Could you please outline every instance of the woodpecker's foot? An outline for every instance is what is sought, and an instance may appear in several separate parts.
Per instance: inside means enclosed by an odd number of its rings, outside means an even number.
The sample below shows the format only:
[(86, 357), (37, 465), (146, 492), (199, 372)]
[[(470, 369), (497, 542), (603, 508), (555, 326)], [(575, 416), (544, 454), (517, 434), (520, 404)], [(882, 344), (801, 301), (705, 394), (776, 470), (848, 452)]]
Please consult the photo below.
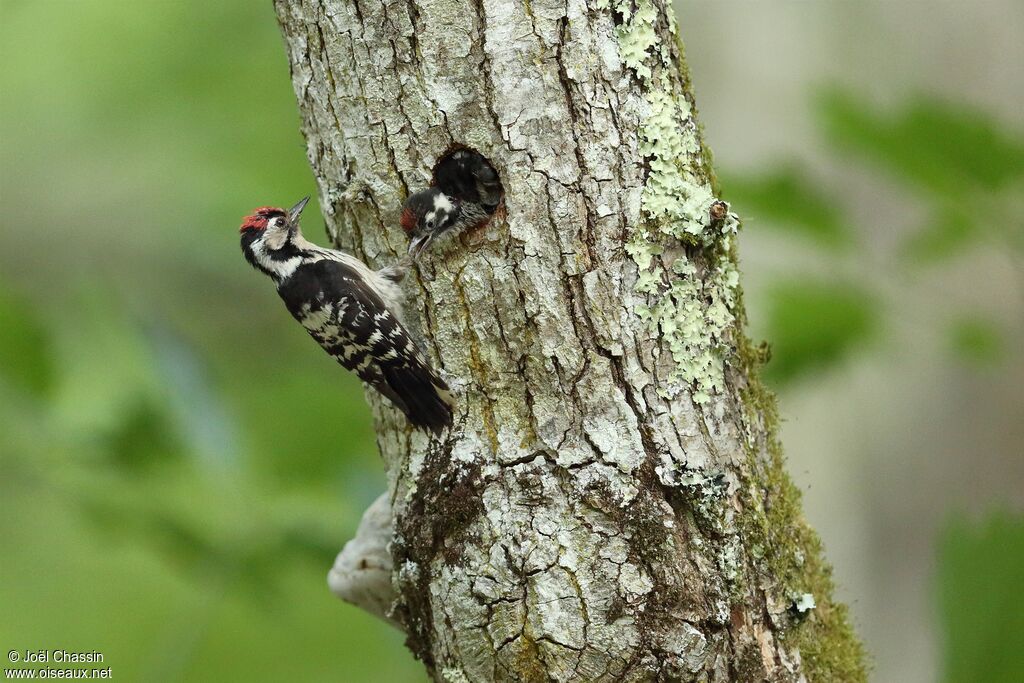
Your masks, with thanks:
[(404, 278), (413, 263), (413, 258), (407, 254), (401, 257), (398, 261), (391, 265), (385, 267), (377, 271), (379, 275), (396, 283), (400, 283)]

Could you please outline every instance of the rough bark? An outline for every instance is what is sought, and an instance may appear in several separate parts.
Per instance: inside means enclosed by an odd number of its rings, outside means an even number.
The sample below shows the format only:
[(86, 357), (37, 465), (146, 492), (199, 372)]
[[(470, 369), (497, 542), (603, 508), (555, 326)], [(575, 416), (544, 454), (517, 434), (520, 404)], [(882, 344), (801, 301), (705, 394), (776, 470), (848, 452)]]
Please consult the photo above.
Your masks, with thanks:
[[(718, 193), (694, 113), (693, 99), (670, 5), (648, 1), (587, 4), (579, 0), (401, 0), (376, 3), (360, 0), (276, 1), (320, 200), (332, 241), (377, 266), (393, 262), (407, 246), (397, 220), (404, 197), (425, 185), (432, 165), (453, 142), (469, 145), (485, 154), (502, 174), (508, 216), (429, 255), (406, 283), (406, 318), (460, 398), (456, 430), (443, 442), (410, 431), (399, 414), (372, 395), (380, 450), (387, 467), (393, 528), (377, 513), (340, 557), (331, 581), (336, 592), (372, 610), (384, 603), (408, 635), (408, 645), (438, 681), (630, 680), (771, 681), (864, 679), (863, 657), (832, 587), (817, 539), (801, 518), (798, 496), (786, 477), (774, 435), (774, 402), (755, 378), (760, 357), (745, 338), (733, 240), (738, 222)], [(359, 573), (361, 547), (374, 559), (390, 550), (391, 584)]]

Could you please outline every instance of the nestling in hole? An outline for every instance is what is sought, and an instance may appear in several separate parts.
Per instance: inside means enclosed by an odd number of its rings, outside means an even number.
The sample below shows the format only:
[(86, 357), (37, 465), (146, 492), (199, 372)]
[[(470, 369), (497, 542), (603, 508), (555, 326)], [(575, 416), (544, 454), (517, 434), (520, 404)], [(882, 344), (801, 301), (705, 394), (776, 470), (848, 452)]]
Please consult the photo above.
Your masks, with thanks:
[(410, 239), (409, 254), (416, 259), (442, 236), (455, 235), (485, 225), (501, 207), (504, 193), (500, 177), (491, 163), (478, 151), (463, 145), (453, 145), (434, 165), (430, 187), (410, 195), (405, 204), (401, 219), (401, 225)]

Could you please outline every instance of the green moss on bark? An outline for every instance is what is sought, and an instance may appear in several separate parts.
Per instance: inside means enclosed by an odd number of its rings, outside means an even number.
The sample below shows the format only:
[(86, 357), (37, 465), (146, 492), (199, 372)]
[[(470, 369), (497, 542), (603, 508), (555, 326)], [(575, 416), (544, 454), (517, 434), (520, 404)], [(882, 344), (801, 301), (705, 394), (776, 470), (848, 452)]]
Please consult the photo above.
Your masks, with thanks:
[[(778, 595), (794, 602), (806, 593), (812, 596), (816, 606), (802, 614), (791, 614), (793, 624), (782, 632), (783, 640), (800, 651), (808, 681), (815, 682), (858, 682), (867, 680), (866, 653), (852, 626), (846, 605), (835, 600), (832, 568), (826, 560), (820, 538), (805, 520), (802, 510), (801, 494), (786, 472), (782, 444), (778, 438), (779, 422), (776, 397), (759, 379), (765, 353), (741, 333), (737, 353), (738, 373), (746, 384), (742, 394), (746, 423), (756, 425), (764, 440), (760, 448), (749, 449), (747, 462), (753, 486), (745, 486), (743, 491), (758, 491), (758, 496), (746, 495), (740, 521), (746, 544), (762, 553), (764, 564)], [(737, 294), (738, 326), (741, 332), (746, 323), (741, 289)]]

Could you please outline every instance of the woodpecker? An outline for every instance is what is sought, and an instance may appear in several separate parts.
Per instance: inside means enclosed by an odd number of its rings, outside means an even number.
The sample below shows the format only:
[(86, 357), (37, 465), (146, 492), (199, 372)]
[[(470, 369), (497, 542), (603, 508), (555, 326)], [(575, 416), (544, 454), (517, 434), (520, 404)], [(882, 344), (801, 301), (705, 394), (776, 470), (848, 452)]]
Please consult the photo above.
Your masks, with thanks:
[(412, 195), (406, 200), (400, 222), (410, 239), (409, 256), (417, 257), (435, 241), (445, 234), (456, 235), (467, 229), (475, 228), (488, 222), (498, 209), (503, 196), (503, 189), (497, 173), (493, 167), (479, 152), (460, 146), (446, 154), (434, 168), (430, 187)]
[(300, 228), (300, 215), (310, 198), (306, 197), (290, 209), (262, 207), (243, 219), (240, 229), (242, 250), (249, 263), (272, 279), (289, 312), (323, 348), (345, 368), (353, 371), (403, 412), (414, 427), (439, 433), (452, 424), (454, 397), (446, 384), (429, 365), (400, 319), (402, 294), (398, 285), (409, 265), (408, 257), (393, 265), (375, 272), (357, 258), (343, 252), (320, 247), (303, 238)]

